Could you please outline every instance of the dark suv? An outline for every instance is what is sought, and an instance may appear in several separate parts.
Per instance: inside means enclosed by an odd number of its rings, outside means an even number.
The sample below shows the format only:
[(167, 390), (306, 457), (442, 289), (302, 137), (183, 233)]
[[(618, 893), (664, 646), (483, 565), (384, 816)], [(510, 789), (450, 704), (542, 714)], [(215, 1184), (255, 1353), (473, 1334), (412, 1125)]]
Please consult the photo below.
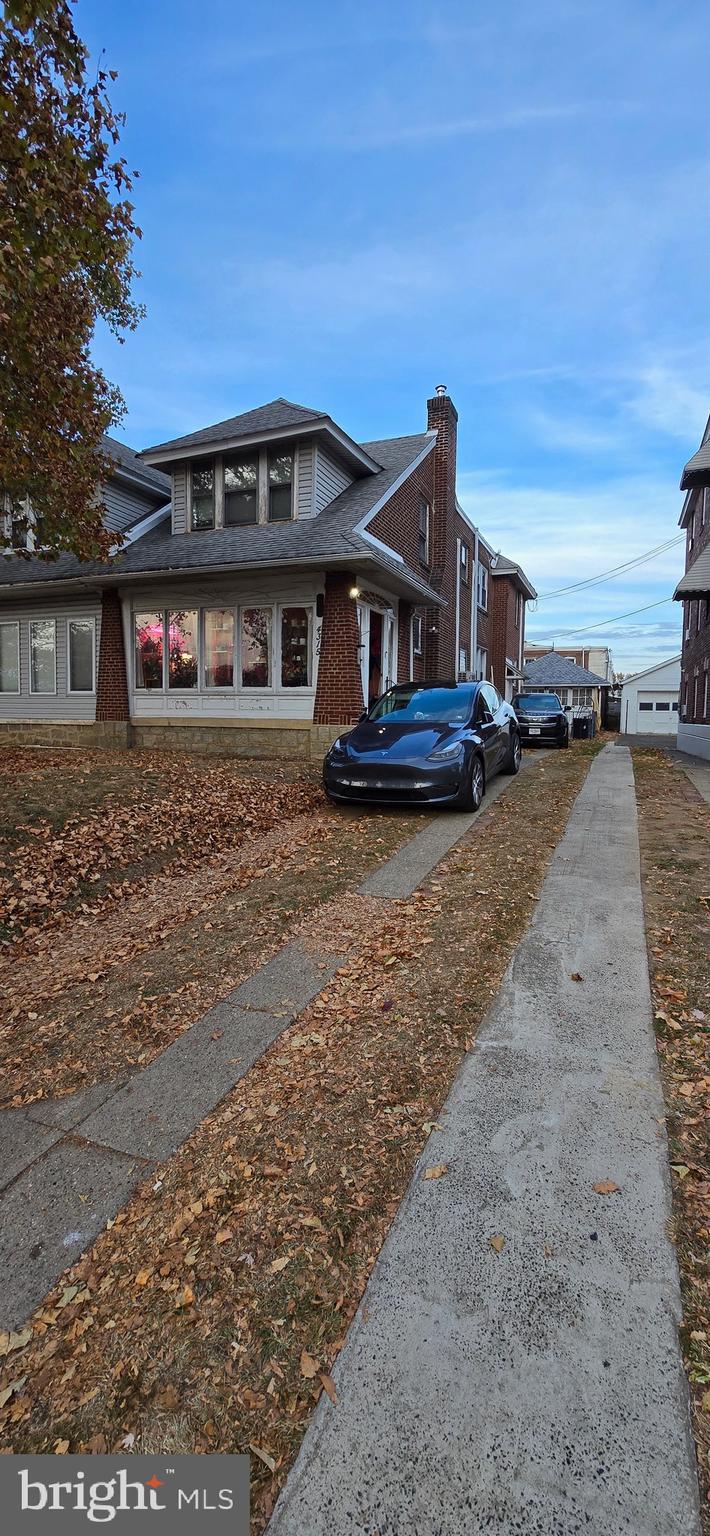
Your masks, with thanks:
[(547, 743), (566, 748), (569, 743), (569, 722), (558, 695), (551, 692), (530, 692), (516, 695), (511, 702), (518, 721), (522, 743), (530, 745)]

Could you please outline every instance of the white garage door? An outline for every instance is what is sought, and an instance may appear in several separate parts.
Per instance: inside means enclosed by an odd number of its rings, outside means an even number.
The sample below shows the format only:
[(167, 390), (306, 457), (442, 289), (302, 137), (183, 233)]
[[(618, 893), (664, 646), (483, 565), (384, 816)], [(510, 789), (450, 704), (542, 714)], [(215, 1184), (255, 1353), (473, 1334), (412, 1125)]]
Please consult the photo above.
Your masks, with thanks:
[(678, 716), (677, 707), (677, 694), (667, 690), (647, 691), (639, 690), (637, 708), (637, 731), (644, 734), (651, 733), (670, 735), (676, 732)]

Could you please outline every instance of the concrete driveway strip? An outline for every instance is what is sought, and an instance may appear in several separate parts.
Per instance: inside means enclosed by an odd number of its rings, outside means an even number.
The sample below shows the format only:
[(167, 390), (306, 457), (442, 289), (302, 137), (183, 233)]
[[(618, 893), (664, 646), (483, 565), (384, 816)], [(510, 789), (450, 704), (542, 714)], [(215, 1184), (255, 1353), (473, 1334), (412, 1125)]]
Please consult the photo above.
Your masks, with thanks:
[[(507, 775), (497, 775), (487, 788), (482, 806), (475, 812), (439, 811), (434, 819), (369, 876), (359, 888), (358, 894), (386, 899), (399, 899), (408, 897), (429, 874), (514, 780)], [(523, 756), (522, 768), (528, 767), (531, 760), (529, 756)]]
[[(633, 777), (628, 750), (610, 746), (595, 760), (550, 867), (531, 929), (519, 947), (501, 988), (423, 1154), (333, 1372), (339, 1402), (322, 1397), (269, 1527), (269, 1536), (472, 1536), (485, 1531), (526, 1536), (694, 1536), (701, 1530), (688, 1400), (677, 1335), (681, 1312), (676, 1260), (666, 1231), (671, 1212), (663, 1106), (653, 1032), (641, 895)], [(426, 1167), (448, 1164), (442, 1178), (424, 1180)], [(620, 1186), (609, 1194), (594, 1191), (605, 1180)]]

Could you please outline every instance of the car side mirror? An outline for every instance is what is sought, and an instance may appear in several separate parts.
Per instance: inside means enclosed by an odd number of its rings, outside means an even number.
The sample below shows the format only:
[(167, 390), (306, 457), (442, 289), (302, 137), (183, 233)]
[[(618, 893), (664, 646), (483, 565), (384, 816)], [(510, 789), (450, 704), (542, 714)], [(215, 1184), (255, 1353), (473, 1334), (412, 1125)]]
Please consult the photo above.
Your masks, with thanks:
[(368, 710), (364, 710), (358, 718), (358, 723), (362, 722), (368, 718)]

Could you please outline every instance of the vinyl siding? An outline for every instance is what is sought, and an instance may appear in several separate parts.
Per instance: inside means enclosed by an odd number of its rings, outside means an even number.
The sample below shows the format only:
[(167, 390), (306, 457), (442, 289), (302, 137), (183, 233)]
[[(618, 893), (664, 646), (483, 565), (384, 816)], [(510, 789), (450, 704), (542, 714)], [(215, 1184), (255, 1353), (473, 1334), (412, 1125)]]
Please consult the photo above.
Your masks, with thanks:
[(187, 487), (187, 468), (183, 465), (179, 465), (174, 468), (172, 475), (172, 532), (176, 534), (188, 532)]
[[(68, 639), (67, 620), (74, 618), (95, 618), (96, 669), (97, 673), (100, 636), (101, 600), (99, 594), (91, 593), (84, 596), (63, 599), (55, 598), (41, 602), (19, 604), (1, 603), (0, 608), (0, 622), (19, 622), (20, 652), (20, 694), (0, 693), (0, 721), (95, 721), (96, 693), (68, 694)], [(54, 619), (56, 623), (56, 695), (31, 694), (30, 689), (30, 622), (34, 619)]]
[(341, 463), (335, 459), (318, 445), (315, 450), (315, 511), (317, 515), (352, 483), (353, 478)]
[(311, 517), (314, 513), (314, 502), (313, 498), (314, 488), (313, 477), (314, 473), (314, 446), (312, 442), (300, 442), (298, 448), (297, 514), (299, 519)]
[(150, 515), (160, 504), (156, 497), (130, 489), (113, 480), (103, 487), (103, 498), (105, 509), (105, 524), (111, 531), (122, 532), (144, 517)]

